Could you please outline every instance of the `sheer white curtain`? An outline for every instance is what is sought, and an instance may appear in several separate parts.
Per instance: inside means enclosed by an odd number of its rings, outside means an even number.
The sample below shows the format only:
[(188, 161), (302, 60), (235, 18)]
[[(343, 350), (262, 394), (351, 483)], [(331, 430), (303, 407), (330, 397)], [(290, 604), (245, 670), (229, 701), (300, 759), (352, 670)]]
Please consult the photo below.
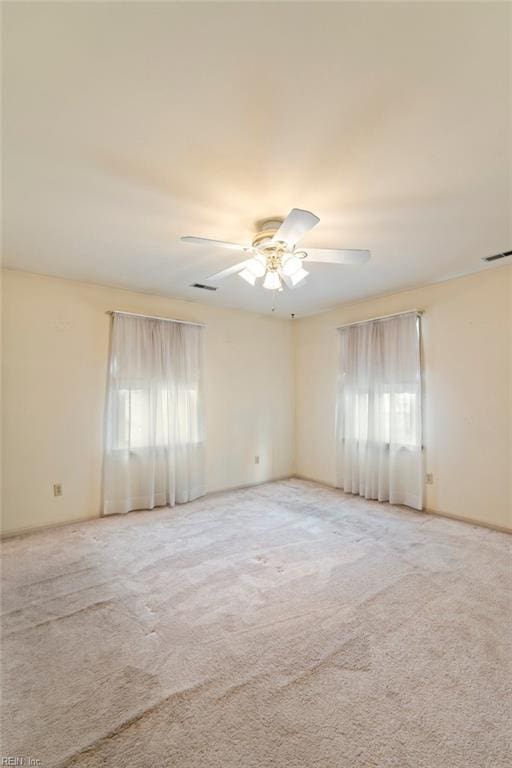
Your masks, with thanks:
[(336, 426), (338, 485), (346, 491), (372, 499), (422, 508), (423, 484), (420, 348), (420, 319), (416, 312), (340, 328), (340, 362), (337, 397)]
[(113, 320), (105, 435), (104, 487), (103, 514), (123, 513), (137, 509), (148, 509), (158, 506), (186, 502), (205, 494), (203, 394), (202, 389), (202, 327), (155, 319), (114, 313)]

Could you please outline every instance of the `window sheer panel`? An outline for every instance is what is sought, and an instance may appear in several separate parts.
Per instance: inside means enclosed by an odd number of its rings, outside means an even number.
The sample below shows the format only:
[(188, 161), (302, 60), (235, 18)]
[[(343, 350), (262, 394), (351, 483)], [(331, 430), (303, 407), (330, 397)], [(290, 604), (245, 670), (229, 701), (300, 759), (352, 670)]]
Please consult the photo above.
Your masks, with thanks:
[(205, 462), (203, 398), (203, 328), (153, 319), (113, 314), (113, 321), (106, 422), (104, 487), (104, 515), (185, 502), (205, 494)]
[(420, 342), (420, 319), (415, 312), (340, 329), (340, 348), (336, 424), (338, 486), (347, 491), (372, 499), (422, 508), (423, 496)]

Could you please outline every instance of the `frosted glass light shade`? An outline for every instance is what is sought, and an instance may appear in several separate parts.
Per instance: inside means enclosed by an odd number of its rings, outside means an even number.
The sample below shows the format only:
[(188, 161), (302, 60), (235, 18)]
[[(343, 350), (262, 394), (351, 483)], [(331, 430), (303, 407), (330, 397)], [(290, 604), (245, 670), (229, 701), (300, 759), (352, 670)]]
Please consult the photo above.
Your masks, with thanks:
[(247, 269), (245, 269), (239, 273), (239, 276), (251, 285), (254, 286), (256, 282), (256, 278), (253, 273), (252, 273)]
[(301, 269), (301, 260), (295, 256), (291, 255), (284, 263), (282, 269), (283, 274), (290, 277), (296, 273)]
[(251, 258), (246, 265), (246, 269), (256, 277), (256, 278), (261, 277), (265, 274), (266, 268), (264, 264), (260, 260), (256, 258)]
[(279, 290), (281, 287), (281, 282), (278, 273), (276, 272), (267, 271), (265, 279), (262, 286), (270, 290)]
[(294, 287), (296, 285), (304, 279), (310, 273), (301, 267), (297, 272), (290, 276), (290, 279)]

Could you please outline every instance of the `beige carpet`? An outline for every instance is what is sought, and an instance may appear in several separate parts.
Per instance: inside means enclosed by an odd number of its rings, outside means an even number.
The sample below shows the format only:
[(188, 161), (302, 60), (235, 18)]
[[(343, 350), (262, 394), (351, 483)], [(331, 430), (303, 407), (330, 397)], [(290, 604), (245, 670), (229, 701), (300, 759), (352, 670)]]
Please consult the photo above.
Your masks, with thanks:
[(505, 534), (358, 499), (312, 483), (291, 480), (210, 497), (181, 507), (98, 520), (3, 542), (3, 755), (39, 758), (42, 766), (141, 768), (173, 766), (180, 768), (370, 768), (499, 768), (511, 765), (507, 733), (511, 725), (510, 674), (510, 537)]

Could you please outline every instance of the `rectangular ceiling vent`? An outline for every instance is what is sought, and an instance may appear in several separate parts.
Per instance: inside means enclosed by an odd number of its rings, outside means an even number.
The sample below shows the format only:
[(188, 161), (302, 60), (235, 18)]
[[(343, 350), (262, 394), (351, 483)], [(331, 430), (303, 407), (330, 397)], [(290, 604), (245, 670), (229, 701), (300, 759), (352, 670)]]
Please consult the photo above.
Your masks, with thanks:
[(192, 283), (191, 287), (204, 290), (211, 291), (215, 291), (217, 290), (217, 286), (212, 286), (204, 284), (198, 283)]
[(504, 252), (500, 253), (490, 256), (486, 257), (482, 257), (482, 260), (488, 262), (492, 262), (512, 255), (512, 250), (511, 250)]

